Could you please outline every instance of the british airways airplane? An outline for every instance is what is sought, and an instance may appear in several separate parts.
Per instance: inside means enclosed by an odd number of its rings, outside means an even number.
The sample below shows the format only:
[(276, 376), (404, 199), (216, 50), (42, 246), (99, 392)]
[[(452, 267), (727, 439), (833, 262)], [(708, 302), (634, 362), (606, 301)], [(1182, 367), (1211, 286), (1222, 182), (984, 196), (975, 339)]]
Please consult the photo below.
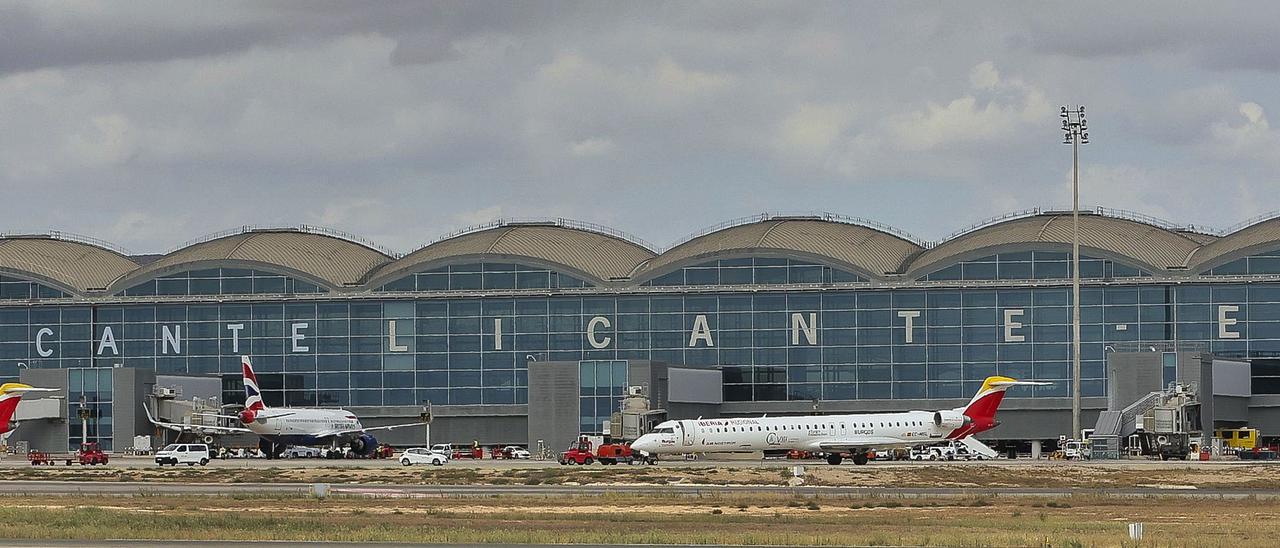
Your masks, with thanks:
[(977, 393), (966, 406), (949, 410), (891, 413), (682, 420), (672, 420), (661, 423), (651, 432), (640, 437), (630, 447), (650, 455), (778, 450), (798, 450), (827, 453), (828, 464), (839, 465), (845, 453), (850, 453), (855, 464), (867, 464), (870, 450), (887, 450), (932, 444), (947, 440), (958, 440), (978, 452), (995, 453), (970, 436), (997, 427), (996, 412), (1008, 388), (1021, 385), (1047, 385), (1051, 383), (1016, 380), (1008, 377), (993, 376), (987, 378)]
[(243, 424), (244, 428), (165, 423), (155, 420), (147, 409), (148, 418), (156, 425), (175, 430), (200, 434), (255, 433), (262, 439), (260, 446), (268, 456), (277, 456), (291, 446), (326, 446), (349, 445), (354, 453), (364, 456), (371, 454), (378, 446), (377, 440), (368, 432), (423, 425), (424, 421), (368, 428), (363, 427), (356, 415), (347, 410), (324, 408), (269, 408), (264, 404), (256, 377), (249, 356), (242, 356), (242, 372), (246, 398), (244, 410), (237, 415), (217, 417), (237, 419)]

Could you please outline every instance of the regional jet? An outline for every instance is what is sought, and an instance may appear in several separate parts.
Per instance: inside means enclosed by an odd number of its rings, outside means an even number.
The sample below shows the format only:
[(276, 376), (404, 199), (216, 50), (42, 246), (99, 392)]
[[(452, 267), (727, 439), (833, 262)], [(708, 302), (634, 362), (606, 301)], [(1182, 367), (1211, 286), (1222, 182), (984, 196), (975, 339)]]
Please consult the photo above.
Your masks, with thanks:
[(225, 434), (252, 433), (261, 437), (260, 448), (270, 457), (280, 456), (290, 445), (335, 447), (346, 443), (357, 455), (366, 456), (374, 452), (378, 445), (377, 440), (368, 432), (423, 425), (427, 423), (417, 422), (367, 428), (362, 425), (356, 415), (347, 410), (324, 408), (270, 408), (265, 405), (249, 356), (242, 356), (242, 372), (246, 398), (244, 410), (236, 415), (215, 415), (220, 418), (238, 419), (244, 427), (229, 427), (170, 423), (158, 421), (147, 411), (148, 417), (153, 424), (174, 430), (202, 435), (210, 433)]
[(1007, 377), (993, 376), (986, 379), (977, 393), (966, 406), (948, 410), (892, 413), (682, 420), (672, 420), (661, 423), (651, 432), (640, 437), (630, 447), (651, 455), (700, 453), (796, 450), (827, 453), (828, 464), (839, 465), (845, 453), (850, 454), (855, 464), (867, 464), (871, 450), (887, 450), (934, 444), (946, 440), (958, 440), (977, 453), (993, 457), (996, 453), (970, 436), (997, 427), (996, 412), (1008, 388), (1023, 385), (1046, 385), (1050, 383), (1017, 380)]

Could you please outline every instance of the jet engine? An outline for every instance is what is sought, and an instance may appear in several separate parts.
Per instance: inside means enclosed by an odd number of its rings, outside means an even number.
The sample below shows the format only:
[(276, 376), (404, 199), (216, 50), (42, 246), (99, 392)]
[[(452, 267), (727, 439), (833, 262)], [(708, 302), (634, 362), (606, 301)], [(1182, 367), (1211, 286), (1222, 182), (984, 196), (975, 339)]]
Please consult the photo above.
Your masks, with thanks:
[(969, 424), (972, 422), (971, 418), (956, 411), (937, 411), (934, 415), (934, 422), (935, 426), (945, 429), (956, 429)]
[(354, 453), (363, 456), (371, 455), (377, 448), (378, 444), (377, 440), (372, 436), (368, 434), (363, 434), (350, 442), (350, 447)]

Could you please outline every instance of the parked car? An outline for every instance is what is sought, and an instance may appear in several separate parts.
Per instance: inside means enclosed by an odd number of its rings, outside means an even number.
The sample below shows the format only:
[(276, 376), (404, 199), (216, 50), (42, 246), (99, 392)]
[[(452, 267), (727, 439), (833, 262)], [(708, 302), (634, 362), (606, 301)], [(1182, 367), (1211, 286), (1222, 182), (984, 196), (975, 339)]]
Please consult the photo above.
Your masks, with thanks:
[(193, 465), (198, 464), (202, 466), (207, 465), (210, 459), (208, 446), (204, 444), (169, 444), (155, 454), (155, 462), (162, 466), (166, 464), (174, 466), (181, 464)]
[(434, 444), (429, 448), (430, 452), (436, 453), (445, 456), (446, 460), (452, 459), (453, 448), (451, 444), (447, 443), (437, 443), (439, 444)]
[(436, 466), (441, 466), (450, 460), (443, 454), (435, 452), (427, 448), (411, 448), (402, 452), (398, 458), (399, 462), (404, 466), (409, 466), (415, 464), (430, 464)]

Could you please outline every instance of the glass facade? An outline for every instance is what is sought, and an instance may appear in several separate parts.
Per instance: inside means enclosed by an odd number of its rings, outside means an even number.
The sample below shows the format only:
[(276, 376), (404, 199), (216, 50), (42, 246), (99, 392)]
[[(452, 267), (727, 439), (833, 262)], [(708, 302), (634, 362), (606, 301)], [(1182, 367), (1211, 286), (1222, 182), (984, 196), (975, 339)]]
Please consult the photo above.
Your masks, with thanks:
[[(370, 406), (526, 404), (528, 359), (614, 364), (636, 359), (723, 369), (726, 401), (780, 401), (966, 398), (991, 374), (1057, 382), (1018, 392), (1017, 397), (1069, 397), (1071, 292), (1067, 282), (1000, 280), (977, 287), (964, 282), (845, 287), (815, 286), (808, 263), (727, 259), (681, 270), (689, 287), (617, 287), (560, 292), (536, 284), (573, 278), (542, 269), (498, 263), (452, 266), (411, 275), (417, 295), (384, 295), (375, 291), (289, 294), (288, 276), (215, 268), (157, 280), (181, 281), (152, 299), (93, 299), (36, 303), (0, 300), (0, 380), (16, 379), (19, 361), (35, 368), (109, 368), (116, 364), (171, 373), (223, 375), (229, 402), (242, 398), (238, 355), (252, 354), (268, 404)], [(1223, 357), (1280, 358), (1280, 282), (1264, 277), (1249, 283), (1203, 276), (1174, 281), (1141, 276), (1087, 281), (1082, 291), (1082, 396), (1105, 396), (1105, 354), (1108, 344), (1144, 341), (1201, 342)], [(705, 286), (687, 277), (696, 269), (716, 269), (721, 284), (727, 270), (742, 269), (756, 282), (768, 268), (783, 272), (795, 287), (742, 288)], [(229, 280), (246, 280), (255, 288), (258, 280), (280, 280), (285, 290), (221, 302), (202, 281), (212, 280), (224, 294)], [(991, 263), (998, 279), (1004, 264), (1028, 264), (1033, 279), (1041, 264), (1064, 263), (1065, 254), (1001, 254)], [(1275, 366), (1255, 365), (1255, 391), (1280, 394)], [(439, 287), (440, 274), (451, 290), (477, 283), (494, 289), (488, 296), (466, 297), (422, 287)], [(617, 376), (604, 385), (596, 369), (590, 398), (612, 398)], [(607, 417), (600, 402), (592, 399), (593, 411), (582, 420)], [(777, 271), (764, 276), (777, 285)]]
[(1271, 275), (1280, 274), (1280, 250), (1249, 256), (1232, 261), (1211, 269), (1207, 274), (1214, 275)]
[(58, 290), (39, 283), (6, 276), (0, 276), (0, 300), (26, 300), (56, 298), (67, 297), (64, 293)]
[(866, 278), (849, 272), (816, 263), (782, 258), (747, 257), (741, 258), (717, 260), (678, 269), (645, 282), (642, 286), (676, 286), (781, 284), (801, 284), (866, 282)]
[[(113, 370), (109, 368), (74, 368), (68, 371), (68, 450), (75, 451), (82, 441), (98, 442), (101, 449), (105, 451), (113, 451), (113, 419), (112, 414), (113, 392)], [(81, 415), (83, 409), (85, 416)]]
[(125, 290), (123, 294), (127, 296), (183, 296), (206, 295), (264, 294), (295, 294), (322, 293), (328, 291), (313, 284), (286, 276), (257, 270), (225, 268), (214, 268), (182, 272), (161, 277), (138, 284)]
[(377, 291), (426, 291), (449, 290), (496, 290), (578, 288), (591, 286), (587, 282), (572, 276), (547, 269), (518, 264), (485, 262), (453, 265), (412, 274), (378, 288)]
[[(920, 279), (929, 281), (952, 280), (995, 280), (1070, 279), (1072, 275), (1071, 253), (1048, 251), (1025, 251), (1027, 252), (1002, 253), (974, 260), (964, 261), (933, 272)], [(1080, 275), (1082, 279), (1105, 279), (1150, 276), (1148, 272), (1122, 263), (1082, 255), (1080, 259)]]
[(613, 360), (609, 361), (583, 361), (579, 363), (580, 409), (580, 433), (603, 433), (603, 423), (609, 420), (613, 413), (620, 410), (620, 402), (627, 386), (628, 362), (624, 360)]

